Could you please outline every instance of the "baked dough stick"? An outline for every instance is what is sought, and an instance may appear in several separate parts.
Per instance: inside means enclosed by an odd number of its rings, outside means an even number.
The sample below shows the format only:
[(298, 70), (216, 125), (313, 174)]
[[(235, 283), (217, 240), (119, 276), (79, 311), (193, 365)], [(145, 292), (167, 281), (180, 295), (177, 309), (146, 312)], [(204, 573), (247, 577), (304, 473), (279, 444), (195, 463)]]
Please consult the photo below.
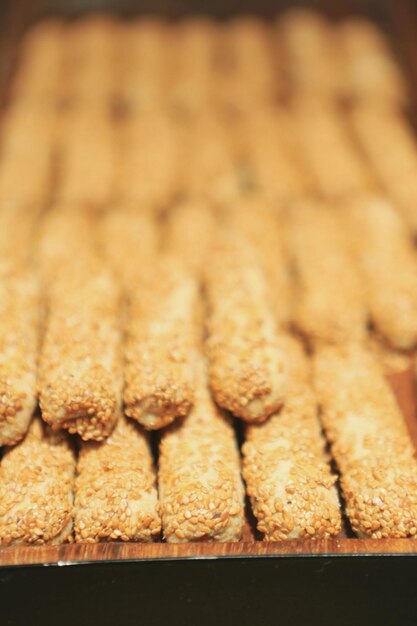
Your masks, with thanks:
[(265, 22), (259, 19), (245, 16), (237, 18), (227, 23), (224, 34), (224, 55), (228, 63), (220, 77), (223, 81), (219, 95), (220, 101), (229, 111), (240, 113), (247, 112), (259, 107), (274, 103), (280, 90), (280, 77), (274, 61), (273, 41), (271, 32)]
[(40, 315), (38, 282), (30, 270), (18, 269), (14, 271), (0, 274), (0, 446), (14, 444), (24, 436), (36, 406), (36, 375), (40, 329)]
[(163, 432), (160, 445), (159, 468), (159, 489), (162, 514), (163, 536), (168, 543), (176, 543), (198, 541), (212, 541), (229, 542), (238, 541), (241, 537), (244, 520), (244, 492), (240, 474), (240, 459), (232, 423), (227, 416), (215, 406), (208, 389), (204, 361), (200, 355), (196, 355), (196, 389), (195, 404), (190, 414), (179, 424), (174, 424)]
[(53, 104), (59, 102), (62, 74), (62, 68), (65, 30), (62, 22), (54, 19), (49, 19), (41, 22), (32, 27), (25, 36), (20, 46), (18, 66), (12, 81), (11, 90), (14, 100), (21, 102), (25, 101), (32, 105), (43, 104)]
[(280, 328), (286, 327), (290, 320), (291, 315), (293, 292), (293, 281), (290, 271), (290, 262), (287, 246), (287, 237), (273, 203), (271, 203), (261, 194), (246, 194), (240, 199), (224, 207), (224, 221), (234, 230), (244, 237), (248, 243), (244, 244), (254, 247), (264, 270), (268, 281), (273, 287), (270, 291), (271, 304), (275, 318)]
[(116, 75), (116, 46), (119, 34), (119, 27), (118, 22), (108, 16), (96, 14), (77, 20), (66, 28), (65, 47), (66, 51), (65, 60), (66, 76), (65, 97), (70, 104), (76, 104), (82, 102), (90, 102), (98, 104), (110, 104), (115, 95)]
[(73, 488), (75, 469), (75, 458), (73, 449), (66, 435), (62, 433), (53, 433), (49, 427), (36, 418), (32, 422), (24, 440), (15, 447), (7, 448), (2, 460), (0, 470), (0, 545), (35, 544), (60, 544), (71, 540), (73, 521)]
[(365, 340), (367, 327), (367, 309), (362, 278), (358, 268), (355, 264), (354, 250), (350, 245), (343, 219), (330, 208), (315, 202), (306, 202), (295, 207), (290, 219), (289, 236), (295, 271), (295, 291), (293, 321), (297, 329), (312, 343), (323, 342), (329, 343), (360, 342)]
[(140, 18), (131, 20), (125, 24), (121, 33), (120, 42), (122, 66), (120, 70), (118, 87), (121, 100), (129, 109), (135, 110), (148, 111), (160, 106), (166, 97), (167, 81), (166, 71), (168, 53), (167, 40), (167, 27), (163, 20), (151, 18)]
[(208, 260), (211, 247), (216, 232), (217, 218), (216, 212), (207, 200), (195, 197), (182, 200), (172, 208), (167, 216), (163, 238), (164, 248), (170, 255), (179, 259), (187, 269), (197, 277), (201, 276), (205, 265)]
[(112, 540), (146, 542), (152, 541), (160, 534), (161, 525), (152, 455), (147, 437), (135, 424), (121, 416), (114, 431), (106, 441), (100, 444), (93, 442), (81, 444), (77, 468), (77, 477), (75, 483), (75, 540), (79, 543), (92, 543)]
[(124, 124), (121, 133), (121, 153), (118, 163), (116, 179), (116, 197), (122, 202), (131, 201), (159, 209), (171, 201), (176, 191), (178, 161), (177, 156), (177, 135), (174, 124), (164, 112), (156, 110), (142, 113), (133, 113)]
[(339, 200), (369, 190), (372, 183), (371, 175), (366, 161), (354, 144), (343, 118), (335, 106), (331, 103), (320, 102), (319, 100), (304, 98), (294, 102), (295, 126), (297, 130), (300, 149), (304, 157), (306, 166), (311, 172), (315, 185), (322, 196), (331, 201)]
[(392, 347), (405, 350), (417, 347), (417, 256), (413, 243), (406, 226), (394, 209), (385, 199), (374, 197), (356, 201), (347, 214), (353, 227), (355, 248), (366, 280), (367, 298), (371, 318), (376, 330)]
[(241, 127), (243, 138), (243, 158), (248, 167), (251, 185), (256, 190), (273, 201), (286, 201), (303, 196), (313, 188), (309, 168), (304, 166), (297, 154), (296, 141), (297, 133), (293, 118), (282, 110), (266, 107), (256, 109), (243, 118)]
[(159, 246), (159, 230), (157, 220), (152, 212), (139, 207), (134, 203), (124, 203), (117, 206), (108, 211), (102, 218), (99, 225), (100, 240), (103, 251), (110, 266), (122, 284), (127, 298), (132, 292), (132, 287), (152, 266), (155, 261)]
[(192, 197), (200, 197), (216, 204), (220, 204), (240, 196), (240, 186), (238, 165), (231, 134), (226, 126), (214, 110), (206, 109), (198, 112), (189, 123), (184, 133), (183, 143), (181, 147), (182, 161), (187, 163), (187, 167), (182, 169), (182, 174), (178, 182), (184, 195)]
[(287, 12), (278, 22), (277, 37), (281, 42), (288, 70), (290, 91), (297, 95), (312, 95), (331, 100), (341, 100), (345, 94), (345, 80), (337, 33), (329, 21), (320, 13), (306, 9), (295, 9)]
[(56, 193), (59, 200), (68, 201), (80, 205), (84, 205), (98, 211), (103, 209), (111, 201), (114, 190), (115, 166), (115, 141), (113, 125), (107, 107), (96, 103), (89, 103), (76, 106), (69, 110), (64, 121), (63, 140), (61, 146), (60, 176), (58, 181)]
[(43, 419), (55, 429), (64, 428), (79, 435), (85, 440), (103, 441), (114, 428), (120, 410), (122, 386), (119, 322), (119, 294), (112, 276), (97, 260), (90, 263), (74, 262), (56, 271), (56, 278), (48, 284), (47, 305), (47, 317), (39, 370), (39, 399)]
[(353, 109), (352, 116), (353, 125), (359, 140), (365, 152), (380, 183), (396, 205), (415, 234), (417, 233), (417, 216), (416, 212), (417, 200), (417, 144), (414, 136), (414, 132), (402, 115), (388, 108), (367, 106), (358, 106)]
[(209, 106), (212, 102), (215, 88), (214, 55), (216, 44), (216, 34), (214, 23), (206, 18), (194, 18), (182, 20), (175, 29), (171, 31), (169, 41), (172, 47), (171, 68), (170, 74), (171, 80), (168, 86), (168, 99), (173, 111), (182, 114), (191, 114), (202, 107)]
[(403, 105), (408, 101), (406, 84), (404, 78), (385, 37), (380, 29), (369, 21), (361, 19), (347, 19), (340, 24), (338, 36), (345, 59), (343, 75), (347, 85), (348, 95), (356, 101), (382, 103), (397, 105)]
[(124, 401), (126, 414), (140, 423), (148, 429), (159, 429), (170, 423), (177, 417), (187, 415), (193, 403), (194, 395), (193, 352), (195, 348), (195, 343), (198, 309), (198, 283), (192, 276), (188, 275), (174, 259), (163, 258), (157, 261), (138, 284), (139, 288), (133, 290), (128, 294), (129, 300), (126, 325), (125, 356), (125, 380)]
[[(31, 210), (39, 209), (50, 197), (52, 183), (52, 167), (55, 133), (55, 124), (56, 120), (53, 107), (48, 105), (40, 106), (33, 104), (11, 104), (6, 112), (2, 127), (0, 170), (0, 205), (9, 204), (20, 207), (24, 205)], [(24, 185), (22, 178), (24, 174)]]
[(218, 405), (249, 422), (262, 422), (279, 409), (285, 401), (286, 391), (285, 355), (279, 345), (270, 293), (273, 287), (268, 282), (260, 261), (246, 239), (238, 233), (219, 233), (219, 238), (212, 252), (211, 261), (206, 273), (206, 289), (208, 306), (207, 319), (207, 348), (211, 389)]
[(331, 451), (339, 469), (342, 493), (346, 503), (346, 511), (354, 532), (361, 537), (384, 538), (397, 538), (413, 536), (417, 533), (417, 465), (412, 444), (399, 408), (380, 367), (371, 355), (358, 346), (344, 347), (324, 347), (318, 350), (315, 359), (315, 380), (322, 413), (322, 423), (331, 446)]
[(289, 336), (284, 339), (288, 359), (289, 391), (287, 401), (282, 411), (272, 416), (266, 423), (259, 426), (249, 426), (246, 430), (246, 438), (243, 448), (243, 474), (257, 523), (258, 530), (262, 532), (266, 541), (277, 541), (291, 539), (314, 539), (339, 535), (341, 528), (341, 512), (336, 489), (334, 485), (336, 479), (331, 473), (327, 455), (324, 450), (325, 442), (321, 433), (316, 399), (312, 389), (310, 374), (310, 365), (300, 344)]
[(4, 204), (0, 203), (0, 275), (10, 272), (14, 273), (16, 269), (25, 268), (32, 259), (34, 252), (34, 244), (40, 211), (35, 210), (23, 204), (7, 203), (5, 200)]

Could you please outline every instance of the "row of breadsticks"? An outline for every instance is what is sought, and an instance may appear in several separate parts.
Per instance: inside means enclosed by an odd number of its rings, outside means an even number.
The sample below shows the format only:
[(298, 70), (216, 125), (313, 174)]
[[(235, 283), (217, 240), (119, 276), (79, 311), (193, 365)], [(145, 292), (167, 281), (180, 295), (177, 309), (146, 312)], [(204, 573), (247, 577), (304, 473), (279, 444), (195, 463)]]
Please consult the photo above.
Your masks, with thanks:
[(21, 66), (12, 83), (12, 94), (33, 103), (58, 102), (67, 104), (79, 101), (114, 102), (143, 110), (167, 105), (178, 114), (189, 113), (206, 106), (219, 105), (225, 109), (237, 112), (274, 102), (290, 93), (318, 96), (336, 101), (382, 102), (399, 107), (407, 102), (407, 90), (393, 53), (383, 32), (365, 18), (350, 18), (337, 23), (330, 22), (323, 14), (305, 9), (288, 11), (269, 23), (252, 16), (241, 16), (225, 22), (215, 21), (207, 17), (193, 17), (170, 23), (156, 17), (144, 17), (124, 22), (108, 16), (94, 15), (69, 24), (58, 20), (42, 22), (32, 28), (24, 38), (20, 54)]
[[(128, 206), (111, 212), (100, 222), (71, 206), (57, 206), (45, 219), (40, 236), (39, 269), (46, 298), (37, 386), (42, 417), (52, 428), (31, 417), (35, 403), (36, 345), (16, 342), (28, 328), (18, 302), (10, 294), (15, 331), (7, 336), (4, 367), (10, 367), (2, 398), (2, 432), (12, 432), (15, 440), (30, 426), (24, 442), (6, 449), (1, 465), (0, 538), (3, 544), (59, 542), (74, 536), (77, 541), (150, 540), (161, 532), (168, 541), (239, 540), (244, 522), (240, 459), (233, 428), (222, 408), (248, 421), (243, 449), (243, 474), (259, 529), (268, 540), (339, 535), (341, 525), (341, 507), (320, 428), (321, 422), (339, 471), (342, 493), (353, 530), (360, 536), (405, 537), (417, 533), (417, 465), (402, 416), (382, 370), (366, 343), (366, 300), (361, 303), (354, 261), (362, 230), (355, 231), (357, 219), (376, 220), (399, 235), (393, 238), (393, 258), (404, 263), (408, 253), (401, 220), (388, 205), (369, 203), (352, 209), (337, 232), (335, 211), (306, 203), (293, 209), (285, 224), (293, 250), (296, 278), (300, 286), (294, 323), (308, 340), (313, 351), (313, 376), (303, 347), (285, 328), (291, 314), (291, 292), (276, 213), (258, 202), (229, 209), (206, 247), (195, 245), (197, 232), (209, 233), (212, 216), (203, 205), (185, 206), (170, 215), (164, 255), (157, 251), (154, 216)], [(374, 309), (401, 340), (410, 336), (408, 313), (391, 320), (377, 287)], [(158, 501), (152, 457), (146, 433), (123, 415), (122, 396), (126, 415), (147, 428), (165, 427), (159, 441)], [(62, 429), (81, 435), (78, 460)], [(206, 316), (208, 377), (202, 350), (201, 319)], [(197, 285), (209, 253), (212, 261), (204, 272), (205, 296), (203, 301)], [(352, 249), (342, 238), (347, 227), (354, 233)], [(185, 245), (183, 219), (194, 247)], [(372, 255), (384, 253), (376, 236)], [(328, 253), (328, 264), (320, 264), (319, 252)], [(101, 260), (104, 253), (118, 280)], [(374, 281), (386, 279), (383, 268)], [(31, 301), (30, 314), (35, 315), (37, 304)], [(369, 261), (369, 272), (379, 267)], [(40, 326), (30, 324), (31, 334)]]

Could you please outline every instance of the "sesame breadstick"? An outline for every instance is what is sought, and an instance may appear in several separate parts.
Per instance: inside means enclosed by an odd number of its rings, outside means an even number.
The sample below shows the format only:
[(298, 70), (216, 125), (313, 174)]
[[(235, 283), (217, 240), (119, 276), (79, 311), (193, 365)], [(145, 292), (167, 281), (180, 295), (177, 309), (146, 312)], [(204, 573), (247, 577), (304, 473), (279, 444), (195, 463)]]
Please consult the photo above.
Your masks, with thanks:
[(246, 439), (243, 448), (243, 474), (254, 513), (258, 521), (257, 527), (264, 535), (265, 541), (277, 541), (290, 539), (334, 537), (341, 531), (341, 513), (335, 483), (324, 448), (325, 443), (320, 428), (316, 399), (312, 389), (309, 363), (301, 345), (294, 339), (288, 336), (284, 340), (289, 363), (289, 386), (288, 399), (282, 411), (272, 416), (266, 423), (259, 426), (247, 426)]
[(304, 95), (312, 95), (331, 100), (338, 100), (344, 97), (344, 76), (341, 64), (342, 60), (338, 46), (337, 35), (331, 24), (323, 15), (318, 12), (306, 9), (295, 9), (287, 12), (278, 22), (278, 28), (277, 37), (282, 43), (283, 52), (285, 56), (289, 74), (289, 87), (295, 94)]
[(164, 236), (164, 249), (171, 255), (179, 259), (187, 269), (195, 275), (200, 277), (209, 256), (209, 251), (215, 235), (216, 227), (216, 213), (208, 201), (200, 198), (188, 198), (181, 201), (171, 210), (167, 217)]
[(15, 75), (12, 80), (11, 90), (15, 101), (21, 102), (25, 101), (34, 104), (51, 104), (58, 103), (60, 94), (60, 87), (62, 75), (64, 24), (60, 21), (55, 19), (48, 19), (41, 22), (32, 27), (24, 37), (20, 47), (19, 62)]
[(352, 110), (352, 118), (353, 126), (359, 141), (369, 160), (379, 182), (394, 202), (415, 234), (417, 231), (417, 219), (415, 207), (417, 203), (417, 143), (412, 128), (403, 116), (389, 107), (357, 106)]
[(155, 110), (141, 114), (133, 113), (123, 126), (121, 142), (121, 157), (118, 164), (115, 193), (118, 200), (122, 202), (135, 202), (145, 206), (159, 208), (169, 203), (175, 194), (176, 189), (177, 165), (177, 134), (174, 124), (164, 112)]
[(73, 487), (75, 468), (75, 455), (66, 435), (53, 432), (37, 418), (32, 421), (27, 435), (23, 441), (14, 447), (6, 449), (0, 468), (0, 545), (35, 544), (60, 544), (71, 540), (73, 517)]
[(133, 19), (123, 26), (121, 47), (123, 45), (121, 74), (118, 87), (121, 101), (131, 110), (149, 111), (161, 105), (166, 98), (167, 86), (167, 38), (167, 25), (160, 19), (142, 17), (137, 20)]
[(408, 229), (389, 202), (382, 198), (374, 197), (356, 201), (347, 214), (356, 252), (366, 280), (366, 295), (372, 321), (377, 331), (392, 347), (405, 350), (417, 347), (417, 255)]
[(268, 281), (274, 286), (270, 294), (274, 315), (279, 327), (283, 328), (287, 325), (291, 317), (292, 301), (293, 295), (292, 278), (289, 265), (289, 256), (286, 243), (287, 237), (274, 204), (266, 199), (263, 195), (255, 193), (251, 195), (247, 194), (240, 199), (226, 206), (224, 220), (228, 225), (246, 239), (249, 245), (255, 249), (258, 259), (262, 266)]
[(132, 287), (138, 280), (154, 264), (159, 245), (159, 233), (158, 224), (152, 211), (140, 208), (134, 203), (121, 203), (105, 214), (100, 222), (100, 241), (105, 255), (113, 271), (122, 284), (127, 296), (132, 292)]
[(315, 360), (315, 380), (322, 412), (322, 422), (341, 476), (340, 481), (348, 516), (353, 530), (358, 536), (377, 538), (397, 538), (415, 536), (417, 532), (417, 465), (412, 444), (403, 418), (392, 391), (384, 377), (382, 370), (371, 354), (356, 346), (344, 347), (324, 347), (318, 350)]
[(36, 406), (36, 375), (40, 329), (40, 309), (38, 281), (29, 269), (24, 270), (19, 268), (15, 271), (2, 273), (0, 283), (0, 446), (14, 444), (25, 435)]
[(111, 199), (114, 189), (115, 164), (114, 151), (115, 145), (113, 127), (108, 109), (100, 104), (90, 103), (72, 108), (66, 115), (64, 121), (63, 139), (60, 152), (60, 177), (58, 181), (56, 193), (59, 200), (71, 202), (99, 210), (104, 209)]
[(295, 207), (290, 217), (289, 236), (295, 271), (295, 291), (293, 321), (298, 330), (311, 342), (339, 343), (353, 341), (361, 342), (365, 339), (367, 326), (367, 309), (362, 278), (354, 259), (354, 252), (345, 231), (343, 219), (330, 207), (314, 202), (306, 202)]
[(250, 172), (251, 182), (254, 188), (274, 201), (291, 200), (305, 194), (313, 186), (308, 170), (297, 156), (295, 145), (296, 130), (292, 116), (286, 115), (282, 109), (262, 108), (253, 111), (243, 119), (242, 130), (244, 137), (244, 157)]
[(347, 90), (350, 97), (357, 101), (372, 101), (376, 103), (386, 102), (388, 104), (401, 105), (407, 102), (407, 90), (404, 78), (382, 31), (369, 21), (357, 18), (343, 21), (339, 28), (339, 36), (342, 44), (342, 48), (346, 60), (344, 66), (344, 78), (347, 83)]
[(300, 149), (305, 159), (305, 165), (310, 171), (316, 187), (321, 195), (328, 200), (336, 200), (369, 190), (372, 183), (371, 175), (365, 160), (355, 146), (349, 134), (343, 118), (334, 105), (330, 103), (324, 103), (318, 100), (304, 98), (295, 102), (294, 111)]
[(66, 68), (65, 98), (70, 104), (84, 103), (88, 102), (102, 105), (110, 104), (114, 97), (115, 87), (115, 75), (116, 45), (118, 38), (118, 23), (109, 16), (96, 14), (77, 20), (67, 27), (65, 41), (66, 57), (64, 61)]
[(244, 520), (244, 493), (240, 473), (240, 460), (233, 427), (228, 417), (215, 406), (208, 391), (204, 362), (200, 355), (196, 355), (196, 387), (195, 404), (190, 414), (178, 425), (174, 425), (163, 432), (160, 445), (159, 468), (159, 486), (162, 515), (163, 536), (167, 542), (172, 543), (199, 541), (214, 541), (229, 542), (238, 541), (241, 537)]
[(81, 445), (77, 468), (77, 477), (75, 483), (75, 515), (74, 526), (76, 543), (92, 543), (112, 540), (146, 542), (154, 540), (160, 534), (161, 526), (152, 455), (147, 437), (137, 426), (121, 416), (114, 431), (104, 443), (89, 442)]
[(198, 309), (198, 294), (197, 281), (177, 264), (174, 259), (162, 258), (156, 262), (139, 283), (140, 289), (130, 292), (126, 328), (125, 361), (125, 382), (124, 401), (126, 414), (136, 420), (148, 429), (159, 429), (170, 423), (177, 417), (187, 415), (193, 403), (194, 394), (193, 355)]
[(46, 325), (39, 369), (39, 399), (43, 419), (55, 429), (66, 428), (71, 433), (77, 433), (85, 440), (103, 441), (111, 432), (116, 422), (121, 402), (121, 366), (119, 319), (119, 293), (112, 276), (105, 268), (101, 268), (95, 264), (74, 263), (69, 267), (56, 272), (56, 279), (48, 284)]
[(251, 422), (263, 422), (284, 403), (286, 391), (285, 357), (279, 345), (275, 319), (270, 296), (273, 287), (269, 282), (255, 251), (246, 239), (237, 233), (221, 233), (211, 255), (211, 262), (206, 272), (206, 292), (208, 305), (207, 322), (207, 348), (211, 389), (218, 404), (244, 420)]
[(187, 163), (187, 168), (183, 168), (182, 176), (180, 180), (181, 190), (185, 196), (195, 197), (199, 196), (219, 205), (240, 196), (240, 185), (237, 162), (231, 135), (229, 130), (216, 113), (211, 110), (201, 110), (190, 120), (184, 135), (182, 150), (182, 160)]
[(229, 65), (220, 76), (222, 80), (220, 94), (220, 104), (233, 112), (243, 113), (268, 104), (274, 103), (280, 90), (280, 78), (277, 68), (275, 67), (271, 34), (266, 23), (253, 17), (239, 17), (230, 21), (225, 28), (224, 38), (225, 58), (229, 57)]
[(215, 39), (215, 30), (213, 22), (206, 18), (189, 18), (180, 22), (178, 26), (171, 32), (170, 40), (173, 52), (171, 73), (172, 79), (168, 87), (168, 97), (170, 105), (175, 113), (191, 114), (200, 108), (210, 105), (212, 100), (215, 86), (214, 61)]
[[(34, 104), (28, 105), (24, 104), (10, 105), (7, 111), (2, 126), (2, 135), (0, 169), (0, 204), (26, 205), (30, 209), (36, 209), (44, 205), (50, 196), (52, 184), (52, 166), (54, 150), (55, 128), (55, 116), (53, 107), (48, 105), (38, 106)], [(24, 184), (22, 184), (22, 173), (24, 173)]]

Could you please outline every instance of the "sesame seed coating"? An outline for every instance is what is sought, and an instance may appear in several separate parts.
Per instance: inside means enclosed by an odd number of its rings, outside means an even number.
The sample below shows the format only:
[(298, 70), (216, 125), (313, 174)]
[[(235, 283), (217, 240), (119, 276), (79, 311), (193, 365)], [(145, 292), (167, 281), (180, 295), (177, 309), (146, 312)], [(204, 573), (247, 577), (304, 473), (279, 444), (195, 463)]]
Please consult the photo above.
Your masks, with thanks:
[(340, 481), (348, 516), (353, 530), (358, 536), (376, 538), (390, 538), (413, 537), (417, 532), (417, 464), (414, 454), (414, 450), (398, 405), (379, 365), (370, 353), (357, 346), (343, 347), (323, 347), (318, 350), (315, 359), (315, 381), (322, 413), (322, 422), (341, 476)]
[(134, 201), (157, 207), (163, 206), (171, 201), (176, 191), (178, 159), (177, 131), (173, 122), (167, 115), (157, 109), (140, 114), (134, 112), (122, 126), (120, 144), (120, 149), (122, 156), (118, 161), (116, 174), (115, 189), (116, 197), (123, 201)]
[(122, 541), (151, 541), (157, 538), (161, 530), (161, 525), (152, 457), (147, 437), (136, 425), (120, 416), (115, 429), (108, 439), (102, 443), (89, 442), (81, 445), (77, 469), (77, 477), (75, 483), (75, 540), (79, 543), (90, 543), (113, 540)]
[(193, 403), (194, 397), (193, 352), (195, 348), (197, 313), (199, 295), (197, 282), (170, 257), (160, 259), (139, 284), (141, 288), (131, 292), (127, 315), (125, 350), (125, 382), (124, 399), (126, 415), (135, 419), (148, 429), (159, 429), (173, 421), (177, 417), (187, 415)]
[(366, 280), (366, 296), (373, 323), (379, 334), (393, 347), (400, 349), (410, 349), (417, 346), (417, 257), (412, 239), (406, 226), (389, 202), (380, 197), (370, 197), (359, 200), (353, 204), (347, 214), (357, 255)]
[(268, 282), (254, 251), (238, 233), (225, 233), (219, 236), (212, 253), (211, 261), (206, 273), (206, 289), (208, 306), (207, 317), (207, 339), (206, 346), (209, 363), (210, 385), (217, 403), (237, 416), (249, 421), (262, 422), (282, 405), (285, 399), (286, 391), (285, 356), (279, 346), (274, 315), (270, 306)]
[(188, 270), (197, 276), (201, 276), (204, 267), (209, 257), (209, 252), (216, 232), (216, 216), (214, 210), (206, 200), (199, 198), (190, 198), (183, 200), (171, 210), (167, 217), (163, 239), (166, 252), (179, 259)]
[(0, 446), (14, 444), (25, 435), (36, 406), (36, 374), (39, 344), (40, 324), (40, 308), (38, 283), (32, 272), (27, 269), (1, 275), (0, 284)]
[(294, 104), (295, 128), (297, 129), (300, 149), (305, 159), (305, 165), (309, 168), (316, 187), (321, 195), (328, 200), (335, 200), (368, 190), (372, 183), (370, 173), (365, 160), (357, 149), (353, 142), (344, 119), (336, 105), (330, 102), (324, 102), (318, 99), (301, 97)]
[(266, 541), (279, 541), (289, 539), (311, 539), (335, 536), (341, 531), (341, 513), (336, 490), (334, 486), (335, 478), (332, 474), (324, 448), (324, 440), (321, 434), (316, 399), (312, 390), (309, 364), (301, 346), (296, 340), (288, 336), (283, 339), (288, 359), (289, 377), (288, 399), (283, 409), (261, 425), (248, 426), (246, 430), (246, 440), (243, 446), (243, 474), (257, 523), (258, 530), (262, 532)]
[(115, 424), (120, 407), (122, 383), (119, 320), (119, 293), (110, 274), (105, 270), (82, 264), (59, 272), (56, 283), (49, 284), (47, 320), (39, 368), (39, 398), (43, 419), (55, 428), (66, 428), (71, 433), (77, 433), (85, 440), (93, 439), (99, 442), (109, 435)]
[(278, 29), (277, 36), (282, 45), (283, 53), (286, 59), (286, 67), (289, 77), (290, 86), (297, 94), (318, 96), (331, 100), (337, 100), (343, 97), (345, 89), (344, 76), (340, 66), (342, 60), (335, 32), (330, 23), (322, 13), (307, 9), (298, 8), (287, 11), (278, 22)]
[(346, 61), (344, 65), (344, 77), (347, 83), (349, 94), (356, 101), (395, 104), (393, 105), (404, 104), (407, 100), (407, 90), (405, 82), (400, 70), (389, 47), (388, 42), (382, 31), (369, 21), (364, 19), (352, 18), (343, 21), (338, 30), (338, 35)]
[(7, 449), (1, 463), (0, 472), (0, 545), (33, 544), (58, 544), (71, 540), (73, 517), (73, 485), (75, 469), (75, 459), (73, 450), (66, 436), (54, 433), (36, 417), (32, 422), (24, 440), (15, 446)]
[(343, 219), (331, 207), (313, 202), (303, 202), (294, 208), (291, 214), (289, 231), (290, 241), (289, 247), (293, 256), (295, 271), (295, 291), (293, 321), (298, 330), (309, 340), (313, 342), (321, 341), (331, 343), (337, 343), (347, 341), (364, 341), (367, 330), (367, 312), (363, 282), (359, 270), (355, 263), (354, 253), (345, 231)]
[(198, 355), (196, 359), (196, 391), (194, 407), (188, 416), (178, 424), (174, 424), (163, 432), (160, 445), (159, 470), (159, 488), (162, 513), (163, 536), (168, 543), (176, 543), (194, 541), (218, 541), (227, 542), (240, 540), (244, 520), (243, 487), (240, 475), (240, 461), (233, 428), (228, 418), (214, 405), (207, 387), (207, 381), (203, 359)]
[(72, 108), (64, 114), (62, 133), (62, 143), (60, 155), (60, 176), (55, 192), (57, 197), (62, 200), (86, 205), (98, 210), (103, 208), (111, 200), (114, 184), (115, 150), (115, 138), (114, 127), (106, 103), (89, 102), (80, 104)]
[(417, 203), (417, 178), (414, 174), (417, 170), (417, 146), (413, 130), (403, 115), (390, 107), (363, 105), (353, 108), (351, 116), (353, 126), (362, 148), (367, 156), (378, 181), (395, 204), (415, 234), (417, 230), (417, 220), (415, 208)]

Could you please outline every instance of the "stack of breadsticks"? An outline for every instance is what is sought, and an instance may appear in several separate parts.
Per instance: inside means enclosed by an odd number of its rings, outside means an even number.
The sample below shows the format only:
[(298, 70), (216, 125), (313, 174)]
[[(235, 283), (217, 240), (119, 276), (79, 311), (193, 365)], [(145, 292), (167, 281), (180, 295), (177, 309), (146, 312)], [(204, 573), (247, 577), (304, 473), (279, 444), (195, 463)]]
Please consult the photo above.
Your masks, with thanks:
[(207, 17), (191, 17), (172, 23), (150, 16), (122, 22), (111, 16), (94, 15), (71, 22), (51, 20), (35, 25), (24, 37), (0, 134), (0, 446), (5, 446), (0, 465), (0, 544), (120, 541), (240, 541), (245, 528), (245, 491), (260, 534), (267, 541), (335, 538), (348, 526), (358, 537), (412, 537), (417, 535), (417, 464), (408, 431), (386, 375), (411, 369), (417, 345), (417, 253), (415, 249), (417, 190), (417, 142), (406, 116), (407, 87), (386, 36), (368, 21), (357, 18), (334, 23), (321, 14), (300, 8), (280, 16), (272, 23), (244, 15), (219, 24)]

